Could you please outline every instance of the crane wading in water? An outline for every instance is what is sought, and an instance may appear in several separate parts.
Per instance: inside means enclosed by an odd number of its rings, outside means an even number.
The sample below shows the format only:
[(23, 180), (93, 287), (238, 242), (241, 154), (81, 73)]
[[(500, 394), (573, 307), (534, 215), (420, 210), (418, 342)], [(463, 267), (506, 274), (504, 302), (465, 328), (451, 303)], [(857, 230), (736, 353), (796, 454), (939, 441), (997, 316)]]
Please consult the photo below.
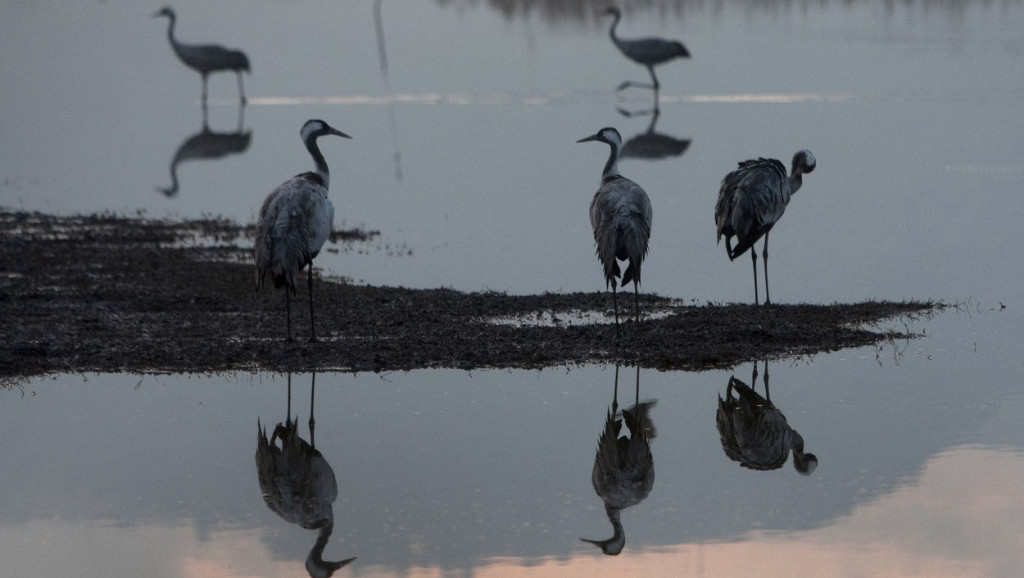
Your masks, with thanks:
[(617, 260), (628, 261), (628, 266), (621, 278), (622, 286), (632, 282), (634, 286), (636, 320), (639, 324), (638, 286), (641, 281), (641, 264), (647, 252), (652, 220), (652, 208), (648, 195), (638, 184), (620, 175), (617, 166), (622, 147), (622, 138), (615, 128), (605, 127), (595, 134), (577, 141), (579, 143), (591, 141), (603, 142), (610, 146), (610, 154), (603, 170), (601, 185), (592, 200), (590, 207), (590, 217), (596, 244), (597, 255), (604, 268), (606, 285), (612, 288), (616, 327), (619, 323), (616, 292), (617, 279), (621, 276)]
[[(817, 164), (815, 158), (809, 150), (801, 150), (793, 156), (791, 173), (787, 178), (785, 166), (779, 160), (762, 158), (740, 162), (737, 169), (731, 172), (722, 180), (715, 210), (718, 242), (725, 236), (727, 253), (731, 261), (750, 249), (753, 262), (755, 295), (755, 305), (758, 304), (757, 253), (751, 246), (763, 236), (763, 262), (766, 299), (763, 303), (770, 305), (767, 264), (768, 256), (768, 239), (770, 231), (783, 214), (791, 198), (801, 187), (803, 174), (812, 172)], [(737, 245), (733, 248), (731, 238), (736, 237)]]
[(242, 72), (250, 72), (250, 64), (246, 55), (241, 51), (228, 49), (222, 46), (210, 44), (200, 45), (181, 44), (174, 38), (174, 30), (176, 22), (176, 14), (170, 6), (166, 6), (152, 15), (155, 17), (165, 17), (169, 18), (168, 38), (175, 53), (182, 62), (187, 66), (198, 72), (202, 78), (202, 105), (206, 107), (207, 97), (207, 85), (208, 75), (213, 72), (224, 71), (234, 71), (237, 75), (240, 100), (244, 105), (247, 100), (244, 93)]
[(653, 84), (648, 84), (626, 81), (619, 85), (618, 90), (622, 90), (631, 86), (646, 88), (650, 88), (657, 92), (660, 86), (653, 67), (676, 58), (690, 58), (690, 53), (681, 42), (654, 37), (649, 37), (633, 39), (623, 39), (617, 36), (616, 28), (621, 18), (621, 10), (616, 7), (610, 7), (601, 14), (606, 15), (612, 15), (614, 19), (609, 32), (612, 41), (624, 56), (633, 61), (646, 67), (650, 74)]
[(308, 265), (307, 275), (310, 313), (310, 341), (316, 341), (313, 300), (313, 279), (312, 262), (333, 230), (334, 206), (328, 197), (329, 169), (317, 143), (318, 138), (327, 135), (352, 138), (320, 120), (314, 119), (306, 122), (300, 132), (303, 143), (314, 160), (316, 170), (297, 175), (282, 184), (269, 194), (260, 208), (253, 251), (256, 268), (257, 290), (261, 288), (268, 273), (275, 288), (285, 287), (288, 341), (292, 339), (290, 327), (290, 296), (296, 292), (297, 277), (302, 269)]

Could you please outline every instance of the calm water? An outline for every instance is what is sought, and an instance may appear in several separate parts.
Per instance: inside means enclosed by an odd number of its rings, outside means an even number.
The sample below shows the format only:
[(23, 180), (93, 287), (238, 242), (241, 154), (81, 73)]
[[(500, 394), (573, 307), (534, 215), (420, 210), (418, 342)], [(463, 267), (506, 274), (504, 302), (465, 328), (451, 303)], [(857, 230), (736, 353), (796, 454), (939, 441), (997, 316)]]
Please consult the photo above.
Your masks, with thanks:
[[(811, 148), (819, 161), (772, 237), (772, 294), (779, 302), (933, 298), (962, 303), (960, 309), (909, 324), (922, 339), (771, 364), (771, 399), (821, 462), (814, 473), (745, 470), (724, 454), (714, 422), (731, 373), (639, 373), (641, 401), (652, 400), (656, 481), (648, 498), (621, 513), (627, 546), (615, 559), (578, 539), (611, 537), (612, 529), (589, 477), (614, 385), (615, 368), (316, 376), (316, 446), (333, 469), (339, 486), (325, 559), (359, 558), (338, 574), (494, 576), (640, 573), (658, 575), (1014, 576), (1024, 562), (1024, 500), (1012, 489), (1024, 475), (1022, 261), (1024, 202), (1024, 5), (1020, 2), (663, 2), (628, 12), (618, 30), (624, 38), (652, 34), (683, 40), (694, 58), (661, 66), (660, 116), (622, 116), (616, 111), (650, 108), (649, 93), (613, 90), (623, 80), (646, 80), (646, 71), (616, 53), (595, 3), (507, 3), (508, 13), (481, 2), (383, 2), (377, 20), (373, 2), (178, 2), (178, 39), (242, 47), (252, 62), (247, 108), (239, 109), (232, 75), (213, 75), (206, 131), (199, 101), (199, 77), (175, 60), (153, 6), (121, 1), (67, 3), (46, 0), (0, 4), (0, 206), (57, 213), (110, 212), (178, 217), (220, 215), (251, 222), (264, 195), (286, 178), (311, 167), (297, 134), (303, 120), (320, 116), (355, 138), (324, 142), (339, 227), (380, 230), (377, 240), (321, 256), (317, 264), (359, 283), (532, 293), (602, 289), (586, 211), (606, 156), (606, 146), (573, 142), (611, 124), (628, 140), (652, 131), (676, 143), (656, 159), (626, 158), (619, 168), (647, 189), (656, 212), (643, 290), (704, 303), (752, 300), (749, 261), (730, 263), (714, 240), (712, 213), (719, 180), (740, 160), (763, 155), (788, 160), (799, 148)], [(273, 514), (261, 500), (254, 459), (256, 420), (273, 425), (287, 416), (287, 376), (235, 374), (210, 376), (67, 375), (29, 381), (0, 395), (0, 575), (298, 576), (317, 535)], [(307, 441), (311, 375), (292, 375), (292, 410)], [(634, 403), (635, 369), (620, 368), (619, 405)], [(203, 155), (188, 153), (188, 142), (219, 143)], [(750, 363), (734, 373), (749, 384)]]

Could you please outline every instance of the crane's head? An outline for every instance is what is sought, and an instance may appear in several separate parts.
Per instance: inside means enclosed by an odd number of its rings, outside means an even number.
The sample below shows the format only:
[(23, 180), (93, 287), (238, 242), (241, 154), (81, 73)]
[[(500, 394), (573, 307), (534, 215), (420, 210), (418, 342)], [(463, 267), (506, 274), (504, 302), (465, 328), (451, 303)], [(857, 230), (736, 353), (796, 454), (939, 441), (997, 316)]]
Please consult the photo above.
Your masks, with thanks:
[(794, 458), (793, 465), (797, 472), (803, 475), (807, 476), (814, 472), (818, 464), (818, 460), (814, 453), (804, 453), (798, 454), (794, 453)]
[(167, 17), (174, 21), (176, 16), (174, 11), (172, 7), (168, 6), (165, 6), (159, 10), (151, 16), (155, 18), (160, 17)]
[(793, 158), (792, 163), (791, 175), (795, 177), (803, 174), (812, 172), (816, 166), (816, 160), (813, 154), (808, 150), (801, 150), (796, 153)]
[(604, 127), (595, 134), (576, 141), (578, 143), (593, 141), (603, 142), (612, 146), (617, 149), (621, 148), (622, 142), (621, 136), (615, 128), (611, 127)]
[(601, 16), (613, 15), (618, 20), (621, 16), (621, 12), (619, 8), (615, 6), (610, 6), (598, 14)]
[(301, 129), (300, 134), (304, 142), (309, 142), (325, 135), (334, 135), (345, 138), (351, 138), (350, 136), (332, 127), (322, 120), (316, 119), (311, 119), (306, 122)]

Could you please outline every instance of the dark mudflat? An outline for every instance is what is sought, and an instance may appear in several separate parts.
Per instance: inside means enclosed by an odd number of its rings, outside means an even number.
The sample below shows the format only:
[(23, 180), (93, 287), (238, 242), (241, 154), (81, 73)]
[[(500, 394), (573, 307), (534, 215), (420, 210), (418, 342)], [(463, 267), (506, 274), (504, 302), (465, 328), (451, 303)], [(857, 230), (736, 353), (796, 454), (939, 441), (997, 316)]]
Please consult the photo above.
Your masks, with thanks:
[[(250, 256), (251, 229), (221, 220), (174, 222), (106, 216), (67, 217), (5, 212), (0, 213), (0, 378), (9, 379), (55, 372), (213, 372), (217, 371), (402, 370), (433, 367), (465, 368), (545, 366), (621, 362), (659, 368), (691, 370), (726, 367), (757, 359), (812, 354), (909, 337), (876, 328), (887, 319), (926, 314), (942, 306), (933, 302), (874, 302), (826, 305), (689, 305), (653, 295), (641, 295), (641, 310), (662, 312), (637, 324), (624, 323), (617, 338), (614, 324), (583, 322), (581, 310), (603, 321), (611, 306), (607, 292), (519, 296), (352, 285), (329, 279), (316, 278), (318, 343), (309, 343), (308, 306), (303, 282), (292, 310), (295, 342), (286, 342), (282, 291), (256, 292)], [(357, 232), (332, 239), (334, 250), (365, 242), (373, 236)], [(542, 317), (549, 323), (494, 323), (495, 318), (530, 320)]]

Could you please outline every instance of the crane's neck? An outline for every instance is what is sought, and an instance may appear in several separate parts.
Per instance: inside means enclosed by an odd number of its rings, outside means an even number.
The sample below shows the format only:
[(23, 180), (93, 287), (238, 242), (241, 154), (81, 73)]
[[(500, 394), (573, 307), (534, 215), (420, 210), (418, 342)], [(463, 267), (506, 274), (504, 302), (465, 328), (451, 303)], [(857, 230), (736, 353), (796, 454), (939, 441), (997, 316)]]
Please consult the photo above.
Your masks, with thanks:
[(306, 147), (313, 159), (315, 164), (315, 172), (322, 180), (325, 189), (329, 189), (329, 169), (324, 157), (319, 148), (317, 142), (317, 135), (306, 141)]
[(619, 172), (617, 166), (617, 162), (620, 155), (620, 145), (611, 141), (609, 144), (610, 148), (610, 153), (602, 174), (603, 181), (611, 177), (619, 176)]
[(789, 186), (789, 190), (790, 196), (794, 194), (801, 188), (802, 184), (802, 174), (798, 171), (792, 174), (788, 180)]
[(174, 30), (176, 22), (176, 17), (173, 13), (166, 16), (169, 21), (167, 34), (169, 41), (176, 50), (178, 45), (174, 37)]
[(328, 561), (323, 559), (322, 556), (327, 543), (333, 530), (333, 521), (320, 529), (315, 543), (308, 555), (305, 564), (308, 574), (313, 577), (328, 577), (334, 574), (334, 572), (350, 563), (355, 558), (339, 561)]
[(613, 22), (610, 28), (609, 33), (610, 37), (614, 44), (618, 45), (619, 40), (616, 34), (616, 28), (619, 22), (621, 17), (620, 13), (616, 11), (617, 12), (612, 12)]
[(612, 556), (618, 555), (623, 550), (625, 543), (625, 536), (623, 527), (620, 520), (620, 509), (612, 507), (606, 504), (606, 512), (613, 527), (613, 537), (603, 540), (597, 540), (581, 539), (600, 548), (604, 554)]

